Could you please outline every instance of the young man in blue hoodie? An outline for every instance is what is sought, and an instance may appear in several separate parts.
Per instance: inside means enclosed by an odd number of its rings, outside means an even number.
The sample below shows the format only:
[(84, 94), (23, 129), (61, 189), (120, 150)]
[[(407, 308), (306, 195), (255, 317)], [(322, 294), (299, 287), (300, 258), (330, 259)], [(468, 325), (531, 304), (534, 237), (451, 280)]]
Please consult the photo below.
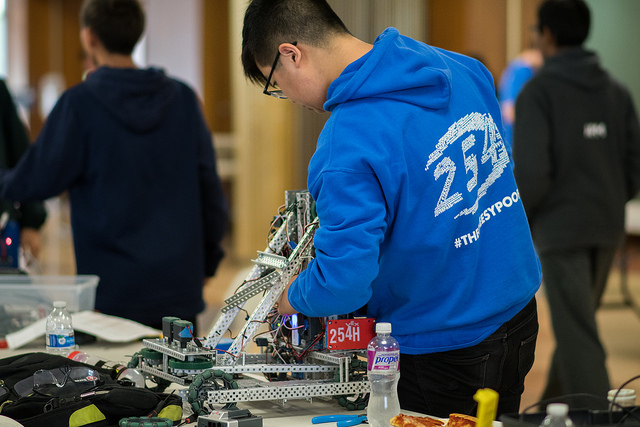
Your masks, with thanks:
[[(606, 353), (599, 337), (596, 316), (616, 252), (624, 236), (625, 203), (640, 191), (640, 127), (632, 98), (628, 90), (602, 67), (597, 54), (582, 47), (590, 29), (590, 11), (584, 0), (549, 0), (542, 3), (538, 11), (539, 46), (546, 61), (539, 72), (524, 88), (517, 100), (513, 150), (516, 178), (522, 192), (522, 199), (530, 221), (534, 241), (540, 257), (545, 279), (545, 294), (548, 300), (556, 344), (543, 397), (550, 398), (566, 394), (586, 393), (602, 397), (602, 407), (607, 407), (606, 396), (610, 386), (606, 365)], [(571, 407), (593, 407), (600, 402), (587, 398), (575, 398)]]
[(308, 171), (308, 188), (316, 202), (320, 226), (313, 238), (317, 256), (289, 287), (279, 304), (281, 313), (298, 311), (311, 317), (350, 313), (366, 306), (367, 315), (391, 324), (401, 349), (399, 393), (401, 408), (444, 417), (453, 412), (474, 414), (477, 404), (472, 398), (478, 389), (488, 387), (500, 393), (499, 413), (518, 412), (525, 376), (533, 362), (538, 323), (534, 296), (541, 282), (541, 272), (501, 131), (502, 125), (492, 77), (482, 63), (465, 56), (435, 48), (403, 36), (389, 27), (371, 45), (354, 37), (324, 0), (253, 0), (244, 17), (242, 60), (246, 76), (264, 87), (264, 93), (284, 97), (313, 110), (332, 113), (319, 137)]
[(78, 274), (97, 274), (100, 278), (96, 298), (96, 309), (104, 313), (124, 317), (159, 328), (163, 316), (171, 315), (195, 322), (196, 315), (204, 309), (202, 290), (206, 277), (213, 275), (223, 254), (220, 244), (226, 228), (227, 209), (216, 167), (211, 135), (206, 125), (195, 93), (183, 83), (169, 78), (159, 68), (138, 69), (132, 60), (131, 54), (144, 29), (144, 11), (137, 0), (86, 0), (81, 11), (81, 42), (88, 57), (96, 68), (83, 82), (63, 93), (48, 118), (40, 135), (15, 168), (1, 173), (0, 180), (0, 197), (19, 201), (45, 199), (68, 190), (77, 270)]

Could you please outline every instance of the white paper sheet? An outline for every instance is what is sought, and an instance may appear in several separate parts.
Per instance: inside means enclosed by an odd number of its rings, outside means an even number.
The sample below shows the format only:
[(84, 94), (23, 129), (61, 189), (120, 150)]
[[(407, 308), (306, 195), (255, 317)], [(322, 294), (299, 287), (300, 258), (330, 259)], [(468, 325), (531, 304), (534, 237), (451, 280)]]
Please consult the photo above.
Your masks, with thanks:
[(15, 332), (6, 335), (5, 339), (6, 339), (8, 347), (11, 349), (18, 348), (45, 334), (46, 318), (42, 318), (28, 326)]
[[(161, 331), (133, 321), (92, 311), (84, 311), (76, 313), (72, 313), (72, 321), (74, 330), (90, 334), (107, 341), (112, 342), (130, 342), (146, 337), (156, 337), (161, 335)], [(46, 322), (46, 318), (44, 318), (20, 330), (6, 336), (7, 343), (9, 348), (18, 348), (45, 334)]]

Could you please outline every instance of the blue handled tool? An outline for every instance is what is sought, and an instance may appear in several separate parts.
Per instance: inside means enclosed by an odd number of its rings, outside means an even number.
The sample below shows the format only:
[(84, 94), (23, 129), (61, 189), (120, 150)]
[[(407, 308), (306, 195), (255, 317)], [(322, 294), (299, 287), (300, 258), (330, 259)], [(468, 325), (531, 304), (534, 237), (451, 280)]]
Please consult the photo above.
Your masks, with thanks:
[(317, 416), (312, 418), (312, 424), (327, 423), (337, 421), (337, 427), (347, 427), (352, 426), (359, 425), (363, 423), (367, 423), (366, 415), (328, 415), (324, 416)]

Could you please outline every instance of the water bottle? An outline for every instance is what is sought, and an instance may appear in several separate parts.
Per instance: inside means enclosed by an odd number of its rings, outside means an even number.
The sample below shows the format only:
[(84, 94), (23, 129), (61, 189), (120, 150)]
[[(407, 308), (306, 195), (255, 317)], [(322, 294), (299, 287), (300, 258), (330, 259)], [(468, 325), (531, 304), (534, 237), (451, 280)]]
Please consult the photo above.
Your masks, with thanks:
[(610, 403), (609, 411), (620, 411), (624, 408), (634, 407), (636, 400), (636, 394), (634, 389), (613, 389), (608, 392), (608, 399)]
[(376, 326), (376, 336), (368, 343), (368, 378), (370, 382), (371, 388), (367, 410), (367, 422), (374, 427), (388, 427), (391, 419), (400, 413), (400, 408), (397, 391), (397, 385), (399, 378), (399, 362), (400, 352), (398, 342), (391, 335), (391, 323), (379, 322)]
[(74, 331), (72, 325), (72, 319), (66, 307), (66, 302), (62, 301), (53, 301), (54, 308), (47, 318), (46, 325), (46, 348), (47, 352), (66, 356), (72, 350), (76, 348), (75, 342)]
[(104, 359), (87, 353), (82, 351), (74, 350), (67, 354), (66, 357), (72, 360), (80, 362), (100, 368), (109, 370), (112, 378), (118, 381), (127, 380), (137, 387), (144, 388), (145, 386), (145, 379), (143, 374), (138, 370), (133, 368), (129, 368), (124, 364)]
[(566, 403), (553, 403), (546, 406), (546, 411), (547, 415), (546, 416), (540, 425), (540, 427), (574, 427), (572, 420), (568, 417), (569, 407)]

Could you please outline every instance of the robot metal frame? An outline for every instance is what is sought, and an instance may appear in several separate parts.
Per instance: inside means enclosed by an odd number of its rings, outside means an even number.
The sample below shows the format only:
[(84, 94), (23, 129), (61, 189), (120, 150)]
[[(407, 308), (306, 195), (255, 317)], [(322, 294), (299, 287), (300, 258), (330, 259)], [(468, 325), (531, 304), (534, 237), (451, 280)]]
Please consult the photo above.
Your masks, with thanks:
[[(272, 322), (277, 301), (292, 278), (303, 269), (313, 256), (313, 236), (319, 225), (315, 212), (315, 204), (307, 190), (285, 192), (285, 210), (275, 217), (267, 247), (253, 261), (255, 265), (233, 295), (225, 300), (225, 305), (207, 337), (201, 339), (193, 336), (191, 323), (175, 318), (163, 318), (163, 338), (143, 340), (144, 349), (133, 356), (128, 365), (142, 371), (146, 378), (158, 383), (161, 389), (172, 383), (187, 387), (187, 399), (194, 412), (199, 415), (222, 409), (235, 408), (236, 403), (267, 400), (278, 400), (284, 403), (289, 399), (337, 398), (341, 405), (353, 410), (363, 410), (366, 406), (370, 386), (366, 376), (366, 345), (373, 332), (373, 319), (334, 316), (322, 319), (323, 326), (334, 328), (330, 337), (322, 330), (323, 340), (314, 339), (296, 361), (285, 361), (283, 357), (268, 359), (269, 352), (247, 353), (246, 346), (258, 335), (266, 335), (267, 345), (276, 350), (282, 339), (295, 352), (291, 337), (258, 331)], [(249, 313), (243, 308), (246, 302), (258, 295), (263, 296), (227, 350), (221, 350), (216, 348), (240, 312)], [(288, 329), (293, 336), (301, 327)], [(270, 381), (272, 375), (285, 381)]]

